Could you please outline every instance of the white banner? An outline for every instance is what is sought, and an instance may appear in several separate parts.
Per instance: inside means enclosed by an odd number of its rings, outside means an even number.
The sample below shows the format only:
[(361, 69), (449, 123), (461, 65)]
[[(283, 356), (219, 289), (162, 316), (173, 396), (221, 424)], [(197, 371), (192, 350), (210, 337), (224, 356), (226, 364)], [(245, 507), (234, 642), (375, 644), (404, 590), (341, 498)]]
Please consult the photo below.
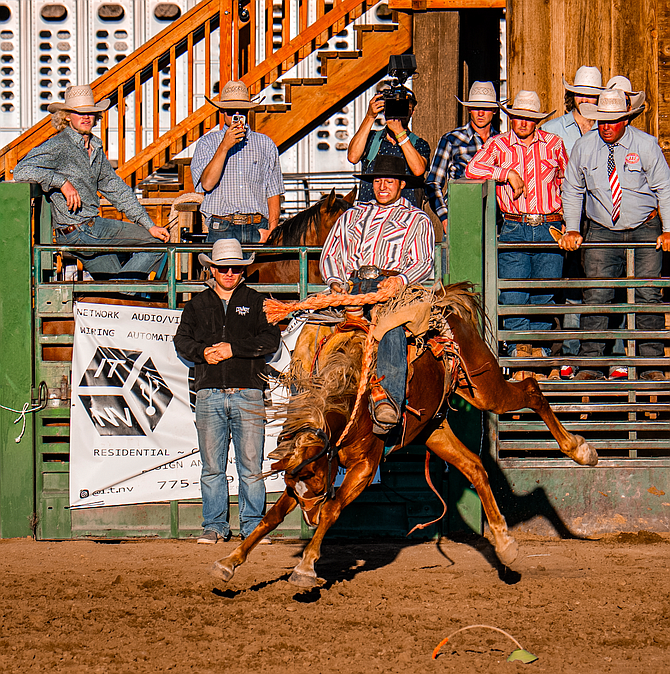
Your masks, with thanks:
[[(76, 303), (70, 427), (70, 506), (80, 508), (199, 498), (201, 465), (194, 419), (195, 394), (189, 387), (188, 364), (178, 358), (172, 342), (182, 311), (141, 307)], [(238, 492), (238, 480), (234, 462), (232, 442), (227, 472), (231, 494)], [(267, 425), (265, 455), (275, 449), (277, 429)], [(284, 483), (280, 475), (266, 481), (267, 491), (283, 491)], [(271, 469), (267, 459), (263, 466), (263, 471)]]

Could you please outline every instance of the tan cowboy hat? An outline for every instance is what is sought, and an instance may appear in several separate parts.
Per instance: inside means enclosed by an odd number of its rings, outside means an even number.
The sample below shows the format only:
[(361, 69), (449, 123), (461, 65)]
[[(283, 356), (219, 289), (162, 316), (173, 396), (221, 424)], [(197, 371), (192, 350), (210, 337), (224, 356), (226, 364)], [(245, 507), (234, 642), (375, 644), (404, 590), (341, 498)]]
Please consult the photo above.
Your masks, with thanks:
[(602, 82), (602, 77), (598, 67), (582, 66), (576, 72), (573, 85), (570, 85), (563, 76), (563, 85), (566, 90), (576, 94), (580, 94), (586, 96), (598, 96), (603, 89)]
[(631, 108), (637, 108), (643, 106), (646, 98), (646, 95), (644, 91), (639, 91), (637, 92), (633, 91), (631, 83), (629, 79), (623, 76), (614, 76), (607, 82), (606, 89), (619, 89), (623, 91), (627, 94), (630, 100), (630, 104)]
[(242, 81), (228, 81), (221, 90), (218, 102), (205, 97), (208, 102), (223, 110), (249, 110), (257, 107), (259, 103), (251, 101), (248, 89)]
[(499, 106), (495, 89), (491, 81), (484, 82), (475, 81), (470, 88), (468, 101), (462, 101), (456, 96), (457, 101), (467, 108), (488, 109), (497, 109)]
[(515, 98), (512, 106), (508, 108), (502, 102), (500, 105), (501, 109), (510, 117), (516, 117), (533, 120), (541, 120), (553, 114), (555, 110), (548, 112), (540, 112), (541, 105), (540, 99), (537, 93), (533, 91), (521, 90)]
[(101, 101), (96, 105), (92, 89), (89, 85), (75, 85), (67, 87), (64, 97), (64, 102), (54, 102), (48, 106), (48, 110), (51, 114), (60, 110), (85, 114), (86, 113), (101, 113), (108, 109), (111, 103), (110, 99), (105, 99)]
[(629, 111), (625, 93), (621, 89), (614, 89), (607, 89), (602, 92), (599, 97), (597, 106), (593, 104), (584, 103), (579, 106), (579, 111), (583, 117), (597, 121), (616, 121), (622, 119), (629, 118), (638, 114), (644, 107), (643, 105)]
[(199, 261), (204, 267), (229, 265), (230, 266), (245, 266), (253, 263), (255, 254), (251, 254), (250, 258), (245, 258), (242, 249), (240, 242), (236, 239), (219, 239), (213, 245), (211, 258), (204, 253), (200, 253), (198, 257)]

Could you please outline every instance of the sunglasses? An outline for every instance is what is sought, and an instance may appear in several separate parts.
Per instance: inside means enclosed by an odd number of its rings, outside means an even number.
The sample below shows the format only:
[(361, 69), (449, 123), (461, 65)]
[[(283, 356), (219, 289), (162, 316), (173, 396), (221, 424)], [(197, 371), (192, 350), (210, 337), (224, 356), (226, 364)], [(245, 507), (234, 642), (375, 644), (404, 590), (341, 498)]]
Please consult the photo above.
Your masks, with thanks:
[(229, 272), (235, 275), (239, 275), (243, 272), (244, 268), (243, 266), (225, 266), (213, 265), (210, 267), (220, 273), (225, 274)]

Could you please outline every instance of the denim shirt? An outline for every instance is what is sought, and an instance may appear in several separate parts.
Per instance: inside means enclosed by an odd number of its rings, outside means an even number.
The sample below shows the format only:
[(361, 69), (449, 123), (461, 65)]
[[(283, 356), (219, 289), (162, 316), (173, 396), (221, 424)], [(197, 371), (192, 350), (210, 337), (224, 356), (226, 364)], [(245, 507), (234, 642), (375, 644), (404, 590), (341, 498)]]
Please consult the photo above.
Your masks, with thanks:
[(575, 144), (582, 136), (581, 130), (574, 117), (573, 110), (558, 118), (553, 119), (543, 124), (541, 128), (545, 131), (557, 135), (562, 138), (568, 156), (570, 155)]
[[(90, 137), (91, 152), (90, 157), (84, 143), (84, 137), (69, 126), (32, 150), (14, 168), (14, 179), (19, 182), (33, 182), (40, 185), (51, 205), (54, 227), (62, 227), (79, 224), (99, 215), (99, 191), (118, 210), (122, 212), (133, 222), (150, 229), (154, 223), (129, 186), (114, 171), (102, 148), (102, 141), (94, 135)], [(82, 203), (81, 208), (74, 213), (69, 210), (60, 189), (67, 180), (78, 190)]]
[(609, 150), (596, 129), (589, 131), (575, 144), (566, 170), (562, 196), (566, 230), (579, 231), (583, 203), (585, 199), (586, 215), (590, 220), (615, 231), (632, 229), (643, 223), (654, 209), (658, 207), (663, 225), (663, 231), (670, 232), (670, 169), (655, 137), (629, 125), (615, 148), (614, 156), (622, 194), (620, 217), (615, 226), (612, 222), (612, 197), (607, 168)]

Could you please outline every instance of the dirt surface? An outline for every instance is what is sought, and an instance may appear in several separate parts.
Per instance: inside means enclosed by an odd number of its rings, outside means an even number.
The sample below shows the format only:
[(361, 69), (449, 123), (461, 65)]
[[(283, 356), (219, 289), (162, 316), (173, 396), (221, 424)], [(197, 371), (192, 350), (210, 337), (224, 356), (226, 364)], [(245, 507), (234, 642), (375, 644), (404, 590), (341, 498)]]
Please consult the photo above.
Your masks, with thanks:
[[(0, 540), (1, 587), (0, 672), (133, 672), (319, 673), (528, 672), (650, 673), (670, 671), (669, 538), (642, 532), (594, 541), (521, 538), (521, 556), (514, 572), (499, 567), (486, 540), (423, 542), (335, 542), (326, 545), (317, 572), (326, 582), (316, 590), (301, 591), (286, 582), (304, 544), (296, 542), (259, 546), (229, 584), (220, 584), (207, 574), (211, 562), (235, 549), (235, 541), (205, 547), (191, 541), (95, 542), (37, 542), (27, 539)], [(515, 646), (505, 635), (478, 628), (458, 634), (443, 647), (437, 659), (430, 659), (435, 646), (458, 628), (481, 623), (504, 629), (540, 659), (531, 664), (505, 662)]]

